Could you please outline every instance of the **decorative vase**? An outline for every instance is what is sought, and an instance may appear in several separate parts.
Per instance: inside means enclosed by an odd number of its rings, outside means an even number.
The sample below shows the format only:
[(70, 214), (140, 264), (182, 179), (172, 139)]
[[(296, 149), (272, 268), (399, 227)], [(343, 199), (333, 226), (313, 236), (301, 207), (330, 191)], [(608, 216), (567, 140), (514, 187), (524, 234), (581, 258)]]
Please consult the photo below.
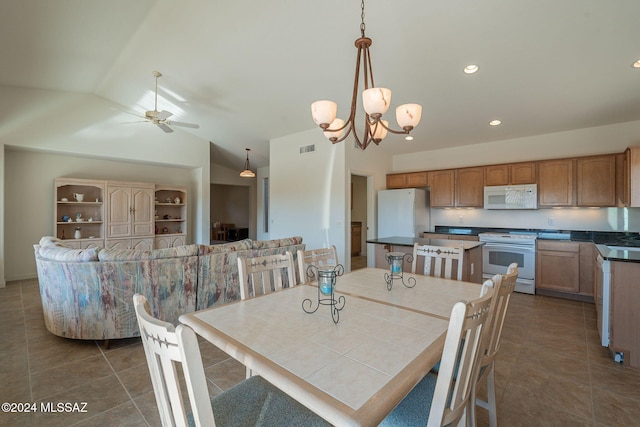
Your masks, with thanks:
[(82, 238), (80, 226), (75, 229), (74, 238), (76, 239), (80, 239)]

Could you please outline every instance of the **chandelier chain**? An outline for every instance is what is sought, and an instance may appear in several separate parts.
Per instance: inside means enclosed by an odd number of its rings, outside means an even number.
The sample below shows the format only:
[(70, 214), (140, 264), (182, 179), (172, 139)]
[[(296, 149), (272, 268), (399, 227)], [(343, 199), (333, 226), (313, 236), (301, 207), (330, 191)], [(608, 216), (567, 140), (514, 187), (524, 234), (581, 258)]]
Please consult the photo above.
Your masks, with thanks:
[(365, 15), (364, 8), (364, 0), (362, 0), (361, 3), (361, 23), (360, 27), (361, 33), (361, 37), (365, 37), (365, 26), (364, 19)]

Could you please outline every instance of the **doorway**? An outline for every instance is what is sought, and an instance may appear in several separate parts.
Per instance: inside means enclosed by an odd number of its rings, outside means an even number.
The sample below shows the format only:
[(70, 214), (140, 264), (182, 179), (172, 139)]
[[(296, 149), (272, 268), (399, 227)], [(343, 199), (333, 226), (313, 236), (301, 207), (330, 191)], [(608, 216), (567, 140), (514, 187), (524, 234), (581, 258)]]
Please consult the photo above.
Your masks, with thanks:
[[(210, 193), (211, 241), (216, 242), (239, 240), (249, 237), (250, 217), (250, 187), (237, 185), (210, 184)], [(222, 237), (214, 233), (215, 225), (223, 225), (226, 231)]]
[(366, 176), (351, 174), (351, 269), (352, 271), (358, 269), (367, 267), (367, 246), (366, 242), (367, 238), (368, 221), (367, 187), (368, 179)]

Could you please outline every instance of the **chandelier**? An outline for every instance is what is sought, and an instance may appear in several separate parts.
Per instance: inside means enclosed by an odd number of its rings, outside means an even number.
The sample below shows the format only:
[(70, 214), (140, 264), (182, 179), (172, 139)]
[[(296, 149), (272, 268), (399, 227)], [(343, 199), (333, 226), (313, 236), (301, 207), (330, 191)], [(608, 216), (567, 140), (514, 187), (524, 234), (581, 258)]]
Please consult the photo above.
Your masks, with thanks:
[(255, 177), (255, 173), (251, 170), (249, 160), (249, 153), (250, 149), (249, 148), (245, 148), (246, 152), (247, 152), (246, 156), (246, 160), (244, 165), (244, 169), (240, 172), (240, 176), (243, 177), (251, 178)]
[[(364, 151), (373, 141), (377, 146), (388, 133), (405, 134), (408, 141), (413, 139), (409, 134), (412, 129), (417, 126), (421, 118), (422, 106), (418, 104), (403, 104), (396, 108), (396, 119), (402, 130), (394, 130), (388, 127), (388, 121), (382, 119), (382, 115), (386, 113), (390, 105), (391, 95), (391, 89), (375, 87), (369, 49), (372, 43), (371, 39), (365, 36), (364, 9), (364, 0), (361, 1), (361, 22), (360, 27), (361, 37), (355, 40), (355, 45), (358, 50), (350, 113), (346, 122), (340, 118), (336, 118), (337, 105), (334, 101), (322, 100), (312, 103), (311, 108), (313, 121), (322, 129), (325, 136), (334, 144), (344, 140), (353, 132), (356, 144)], [(365, 112), (364, 134), (362, 140), (358, 137), (355, 127), (355, 120), (361, 61), (363, 61), (363, 76), (364, 90), (362, 94), (362, 99)]]

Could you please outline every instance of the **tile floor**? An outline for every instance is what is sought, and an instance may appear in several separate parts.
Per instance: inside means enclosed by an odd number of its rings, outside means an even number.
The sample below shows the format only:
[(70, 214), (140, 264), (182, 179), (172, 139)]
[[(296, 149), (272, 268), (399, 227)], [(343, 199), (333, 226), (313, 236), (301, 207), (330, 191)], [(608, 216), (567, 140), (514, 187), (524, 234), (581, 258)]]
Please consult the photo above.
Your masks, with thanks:
[[(594, 305), (548, 297), (514, 294), (503, 334), (503, 343), (497, 363), (498, 413), (500, 426), (627, 426), (640, 424), (640, 371), (624, 367), (613, 362), (598, 344)], [(38, 403), (43, 402), (87, 402), (86, 413), (43, 413), (17, 414), (0, 412), (0, 425), (23, 426), (101, 426), (105, 425), (158, 426), (159, 420), (142, 347), (138, 339), (114, 341), (107, 351), (100, 342), (67, 340), (52, 335), (44, 329), (37, 280), (10, 282), (0, 293), (0, 402)], [(228, 388), (245, 377), (244, 367), (208, 343), (201, 342), (204, 363), (212, 395)], [(486, 411), (478, 409), (478, 426), (489, 425)]]

